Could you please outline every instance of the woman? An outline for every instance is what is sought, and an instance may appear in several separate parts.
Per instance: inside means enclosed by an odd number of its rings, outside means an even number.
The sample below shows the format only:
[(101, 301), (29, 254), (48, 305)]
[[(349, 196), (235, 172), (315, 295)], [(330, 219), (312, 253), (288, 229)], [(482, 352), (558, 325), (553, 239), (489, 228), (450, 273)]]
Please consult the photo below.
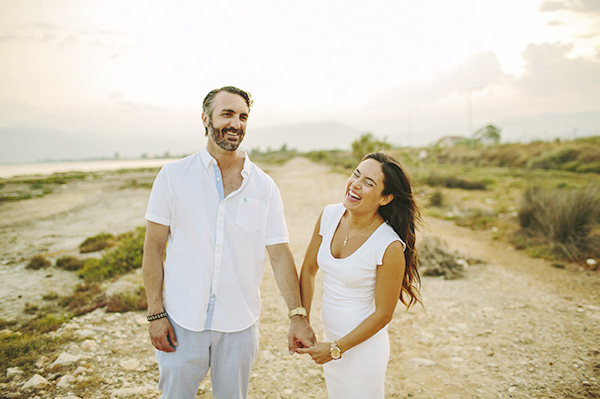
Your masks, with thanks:
[(322, 318), (324, 330), (324, 342), (318, 342), (310, 348), (299, 348), (297, 352), (309, 354), (317, 364), (323, 364), (329, 399), (384, 398), (385, 373), (390, 351), (386, 325), (391, 321), (399, 297), (407, 307), (418, 301), (418, 288), (420, 284), (415, 247), (415, 224), (420, 221), (420, 214), (412, 193), (409, 177), (398, 162), (389, 155), (378, 152), (366, 155), (348, 180), (343, 203), (327, 206), (318, 218), (302, 267), (300, 279), (302, 302), (309, 315), (313, 296), (316, 271), (320, 268), (324, 275)]

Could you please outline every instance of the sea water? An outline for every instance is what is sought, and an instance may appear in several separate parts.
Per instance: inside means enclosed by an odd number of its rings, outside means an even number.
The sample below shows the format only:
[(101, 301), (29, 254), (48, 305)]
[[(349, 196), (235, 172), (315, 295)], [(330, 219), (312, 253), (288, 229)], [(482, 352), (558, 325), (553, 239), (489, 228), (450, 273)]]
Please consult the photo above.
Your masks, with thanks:
[(81, 171), (83, 172), (94, 171), (111, 170), (160, 167), (172, 159), (165, 158), (163, 159), (143, 159), (121, 160), (107, 160), (85, 161), (61, 162), (48, 162), (15, 164), (0, 164), (0, 178), (8, 178), (18, 176), (45, 175), (61, 172)]

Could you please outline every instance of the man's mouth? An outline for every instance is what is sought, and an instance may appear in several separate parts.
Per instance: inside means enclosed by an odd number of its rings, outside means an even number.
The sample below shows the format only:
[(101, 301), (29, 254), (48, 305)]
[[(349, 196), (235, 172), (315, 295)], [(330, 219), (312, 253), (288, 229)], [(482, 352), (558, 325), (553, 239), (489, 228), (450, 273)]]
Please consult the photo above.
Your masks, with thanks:
[(228, 130), (223, 130), (223, 133), (228, 136), (233, 137), (237, 137), (241, 135), (243, 133), (241, 129), (240, 130), (232, 129), (226, 129)]

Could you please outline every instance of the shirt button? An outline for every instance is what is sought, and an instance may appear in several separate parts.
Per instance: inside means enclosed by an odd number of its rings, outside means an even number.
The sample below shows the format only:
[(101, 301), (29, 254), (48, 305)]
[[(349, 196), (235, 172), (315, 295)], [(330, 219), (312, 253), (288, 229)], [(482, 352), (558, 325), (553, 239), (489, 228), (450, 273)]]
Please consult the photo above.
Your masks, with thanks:
[(222, 179), (219, 177), (217, 177), (217, 181), (220, 181)]

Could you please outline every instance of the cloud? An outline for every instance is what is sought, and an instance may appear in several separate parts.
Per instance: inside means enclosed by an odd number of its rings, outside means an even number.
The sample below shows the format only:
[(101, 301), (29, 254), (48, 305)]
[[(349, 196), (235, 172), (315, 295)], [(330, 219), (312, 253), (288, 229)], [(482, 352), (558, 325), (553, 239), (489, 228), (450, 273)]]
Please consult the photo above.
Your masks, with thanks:
[(517, 77), (504, 73), (495, 54), (490, 52), (476, 54), (462, 64), (451, 70), (437, 72), (429, 82), (413, 82), (397, 88), (393, 92), (400, 93), (412, 104), (439, 102), (447, 98), (493, 87), (508, 90), (523, 98), (536, 99), (554, 99), (558, 107), (577, 108), (587, 110), (598, 107), (600, 103), (600, 53), (595, 58), (569, 57), (575, 45), (559, 43), (545, 43), (541, 44), (528, 44), (522, 54), (525, 65), (525, 72)]
[(573, 48), (573, 44), (550, 43), (538, 44), (529, 44), (522, 54), (526, 64), (526, 73), (514, 83), (524, 94), (543, 98), (554, 97), (561, 106), (570, 108), (576, 105), (588, 109), (596, 104), (600, 104), (600, 56), (593, 59), (581, 58), (570, 58), (569, 54)]
[(130, 45), (124, 44), (123, 35), (120, 31), (101, 29), (80, 29), (67, 27), (49, 23), (44, 23), (40, 22), (20, 26), (13, 31), (5, 34), (0, 35), (0, 42), (36, 42), (50, 45), (54, 45), (60, 48), (78, 46), (82, 45), (92, 49), (104, 52), (108, 58), (115, 59), (125, 53), (130, 49)]
[(435, 73), (430, 80), (402, 84), (373, 98), (365, 112), (356, 112), (366, 129), (395, 138), (396, 143), (404, 145), (429, 140), (448, 134), (465, 135), (472, 123), (473, 128), (483, 124), (491, 123), (506, 127), (506, 137), (512, 140), (520, 140), (529, 133), (546, 132), (548, 137), (558, 137), (566, 132), (572, 133), (574, 127), (578, 127), (580, 134), (589, 135), (597, 131), (600, 118), (600, 52), (594, 58), (574, 57), (573, 44), (553, 43), (527, 44), (521, 55), (525, 64), (523, 73), (518, 76), (509, 74), (503, 71), (494, 52), (478, 53), (453, 69)]
[(140, 112), (148, 112), (152, 113), (161, 112), (168, 112), (167, 108), (148, 103), (131, 101), (126, 99), (125, 95), (121, 92), (113, 92), (107, 97), (110, 101), (122, 108), (126, 108), (128, 110), (132, 110)]
[(476, 88), (482, 88), (499, 82), (505, 77), (499, 61), (494, 52), (482, 52), (473, 55), (470, 59), (453, 70), (440, 72), (436, 73), (431, 85), (439, 88), (439, 94), (455, 94), (465, 93)]
[(600, 2), (597, 0), (548, 0), (543, 2), (540, 8), (540, 12), (547, 12), (568, 11), (578, 13), (600, 13)]
[(110, 94), (109, 97), (110, 100), (117, 100), (115, 101), (122, 100), (124, 98), (123, 94), (120, 92), (114, 92)]
[(373, 109), (379, 108), (384, 109), (386, 105), (392, 103), (412, 107), (419, 106), (419, 104), (429, 104), (456, 95), (463, 95), (475, 90), (501, 83), (506, 77), (496, 55), (492, 52), (481, 52), (475, 54), (454, 69), (434, 72), (431, 79), (427, 81), (415, 81), (407, 82), (379, 96), (372, 101)]

